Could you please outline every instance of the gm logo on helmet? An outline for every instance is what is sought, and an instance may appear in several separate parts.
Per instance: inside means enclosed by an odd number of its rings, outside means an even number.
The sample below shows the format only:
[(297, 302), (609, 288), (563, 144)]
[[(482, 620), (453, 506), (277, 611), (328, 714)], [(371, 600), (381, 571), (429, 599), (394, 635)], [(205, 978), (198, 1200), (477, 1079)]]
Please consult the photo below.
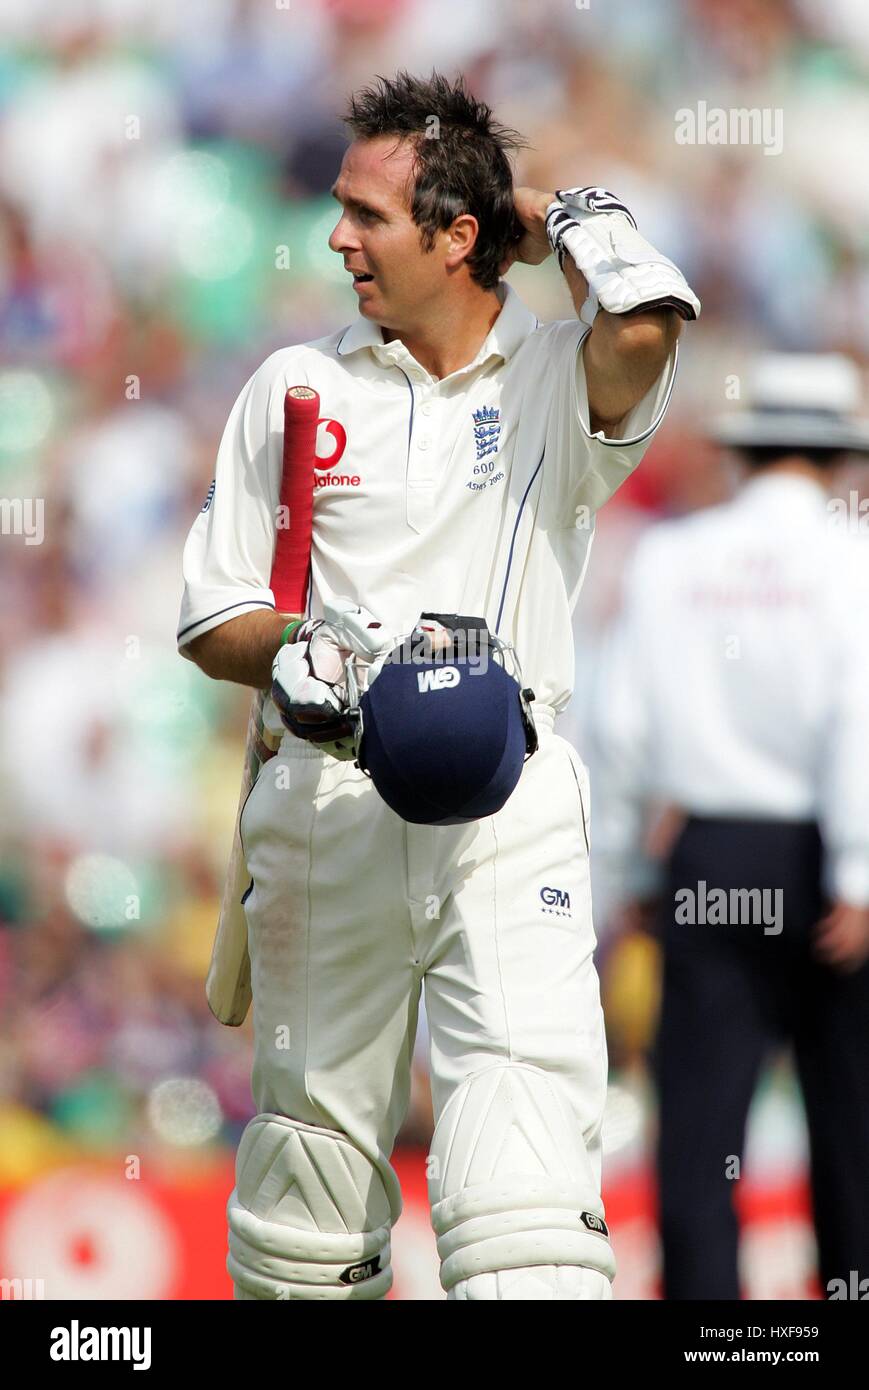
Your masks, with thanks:
[(418, 673), (418, 688), (420, 693), (426, 693), (433, 690), (454, 687), (460, 682), (461, 674), (455, 666), (447, 666)]

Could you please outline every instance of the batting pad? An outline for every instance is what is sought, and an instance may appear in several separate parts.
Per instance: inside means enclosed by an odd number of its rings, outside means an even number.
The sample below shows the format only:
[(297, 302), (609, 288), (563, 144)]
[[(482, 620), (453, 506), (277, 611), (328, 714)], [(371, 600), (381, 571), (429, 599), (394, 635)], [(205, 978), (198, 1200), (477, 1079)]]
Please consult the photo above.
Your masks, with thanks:
[(460, 1280), (447, 1294), (448, 1301), (567, 1301), (612, 1300), (612, 1286), (608, 1277), (595, 1269), (572, 1266), (551, 1265), (530, 1267), (477, 1275), (465, 1280)]
[(235, 1285), (237, 1299), (377, 1300), (385, 1296), (392, 1284), (389, 1235), (391, 1218), (388, 1197), (375, 1166), (343, 1135), (273, 1114), (260, 1114), (249, 1123), (241, 1137), (236, 1164), (236, 1185), (226, 1206), (230, 1231), (227, 1267)]
[(429, 1162), (429, 1194), (441, 1265), (441, 1283), (454, 1299), (548, 1298), (561, 1300), (609, 1298), (615, 1266), (598, 1187), (576, 1118), (568, 1112), (547, 1074), (527, 1064), (504, 1063), (472, 1076), (448, 1102), (435, 1130)]

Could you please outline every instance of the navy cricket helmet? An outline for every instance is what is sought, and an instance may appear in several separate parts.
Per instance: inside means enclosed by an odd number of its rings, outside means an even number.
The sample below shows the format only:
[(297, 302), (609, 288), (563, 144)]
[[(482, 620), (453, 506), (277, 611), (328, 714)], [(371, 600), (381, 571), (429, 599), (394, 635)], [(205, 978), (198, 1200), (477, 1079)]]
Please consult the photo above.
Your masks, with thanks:
[[(490, 633), (484, 619), (431, 613), (421, 614), (420, 625), (380, 663), (363, 693), (350, 692), (357, 723), (357, 763), (371, 778), (380, 796), (402, 819), (415, 824), (448, 825), (469, 822), (494, 814), (505, 804), (518, 782), (525, 759), (537, 749), (537, 736), (530, 707), (534, 692), (522, 688), (521, 671), (512, 646)], [(442, 625), (449, 637), (441, 650), (434, 650), (424, 622)], [(517, 674), (506, 669), (507, 658)]]

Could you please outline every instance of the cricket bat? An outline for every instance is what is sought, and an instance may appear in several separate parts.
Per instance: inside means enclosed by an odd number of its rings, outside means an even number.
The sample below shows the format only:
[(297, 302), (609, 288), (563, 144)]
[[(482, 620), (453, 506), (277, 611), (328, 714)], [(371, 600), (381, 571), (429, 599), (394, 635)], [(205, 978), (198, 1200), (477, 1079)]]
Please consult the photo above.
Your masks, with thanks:
[[(265, 689), (255, 694), (251, 707), (236, 825), (206, 986), (208, 1004), (216, 1019), (229, 1026), (239, 1026), (245, 1019), (251, 1003), (251, 972), (248, 952), (246, 916), (242, 902), (249, 880), (239, 829), (241, 813), (262, 766), (278, 749), (284, 727), (263, 722), (268, 693)], [(305, 612), (310, 561), (317, 428), (321, 401), (317, 392), (303, 385), (287, 389), (284, 405), (284, 433), (282, 475), (271, 583), (277, 612), (301, 616)]]

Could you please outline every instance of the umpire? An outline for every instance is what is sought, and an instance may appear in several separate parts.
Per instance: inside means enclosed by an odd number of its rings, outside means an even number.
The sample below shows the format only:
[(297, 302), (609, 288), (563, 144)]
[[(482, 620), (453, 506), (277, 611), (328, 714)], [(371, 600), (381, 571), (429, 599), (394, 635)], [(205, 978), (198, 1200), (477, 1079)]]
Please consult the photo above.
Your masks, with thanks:
[[(849, 453), (869, 453), (869, 428), (855, 417), (860, 382), (854, 364), (841, 356), (770, 355), (757, 364), (751, 408), (723, 421), (715, 437), (739, 454), (747, 475), (733, 501), (650, 529), (638, 548), (599, 674), (592, 737), (598, 806), (595, 885), (610, 899), (614, 882), (633, 908), (656, 900), (663, 955), (663, 989), (654, 1063), (660, 1106), (658, 1161), (665, 1298), (736, 1299), (740, 1296), (733, 1177), (742, 1158), (747, 1114), (762, 1065), (772, 1050), (790, 1041), (805, 1102), (810, 1140), (812, 1193), (823, 1296), (869, 1275), (869, 523), (856, 499), (830, 497), (831, 468)], [(643, 854), (653, 806), (675, 808), (678, 829), (667, 862), (658, 868)]]

